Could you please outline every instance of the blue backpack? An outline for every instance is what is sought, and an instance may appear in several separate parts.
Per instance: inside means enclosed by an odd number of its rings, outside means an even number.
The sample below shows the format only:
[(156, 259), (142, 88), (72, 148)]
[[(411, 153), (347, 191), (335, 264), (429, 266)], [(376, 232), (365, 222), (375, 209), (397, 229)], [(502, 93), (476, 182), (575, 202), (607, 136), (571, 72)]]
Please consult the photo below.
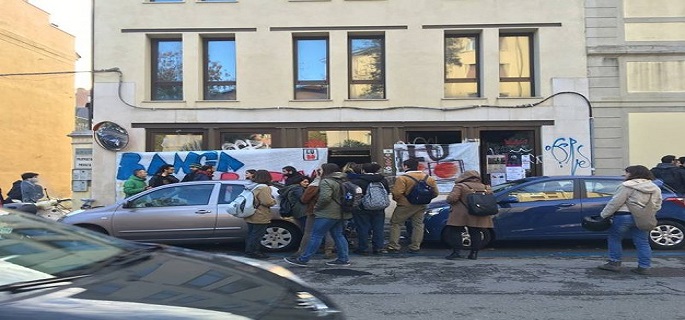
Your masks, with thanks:
[(406, 196), (407, 200), (412, 204), (429, 204), (435, 196), (433, 187), (427, 183), (428, 175), (425, 176), (422, 180), (418, 180), (410, 175), (404, 175), (407, 177), (417, 182)]

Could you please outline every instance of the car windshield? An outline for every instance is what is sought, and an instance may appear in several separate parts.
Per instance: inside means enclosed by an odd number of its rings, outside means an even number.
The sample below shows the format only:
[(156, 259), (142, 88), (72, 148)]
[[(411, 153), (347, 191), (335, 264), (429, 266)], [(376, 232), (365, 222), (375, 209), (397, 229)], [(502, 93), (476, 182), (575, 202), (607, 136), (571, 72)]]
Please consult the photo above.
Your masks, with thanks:
[(3, 271), (0, 277), (0, 285), (60, 277), (67, 275), (72, 276), (87, 273), (92, 266), (102, 265), (106, 261), (140, 249), (141, 245), (126, 242), (113, 238), (103, 237), (86, 230), (49, 221), (40, 217), (8, 210), (0, 209), (0, 267)]

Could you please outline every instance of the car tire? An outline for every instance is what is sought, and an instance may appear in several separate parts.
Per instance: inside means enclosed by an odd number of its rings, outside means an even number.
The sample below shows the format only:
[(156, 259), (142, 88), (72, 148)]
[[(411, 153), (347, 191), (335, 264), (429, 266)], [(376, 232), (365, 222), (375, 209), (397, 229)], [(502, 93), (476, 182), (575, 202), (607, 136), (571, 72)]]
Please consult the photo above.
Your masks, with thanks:
[(291, 251), (298, 248), (302, 237), (302, 234), (298, 226), (292, 223), (280, 221), (270, 223), (261, 241), (261, 245), (264, 250), (268, 252), (278, 252)]
[(681, 223), (668, 220), (661, 220), (657, 222), (657, 226), (649, 232), (649, 241), (652, 248), (662, 250), (670, 250), (679, 249), (685, 246), (685, 226)]
[(79, 227), (95, 232), (102, 234), (109, 235), (107, 231), (103, 228), (95, 225), (76, 225)]
[[(492, 236), (490, 231), (486, 230), (481, 232), (481, 244), (479, 250), (485, 247), (492, 241)], [(462, 248), (466, 249), (471, 247), (470, 235), (468, 233), (468, 229), (462, 232)], [(443, 243), (449, 245), (449, 241), (446, 227), (441, 234), (441, 239)]]

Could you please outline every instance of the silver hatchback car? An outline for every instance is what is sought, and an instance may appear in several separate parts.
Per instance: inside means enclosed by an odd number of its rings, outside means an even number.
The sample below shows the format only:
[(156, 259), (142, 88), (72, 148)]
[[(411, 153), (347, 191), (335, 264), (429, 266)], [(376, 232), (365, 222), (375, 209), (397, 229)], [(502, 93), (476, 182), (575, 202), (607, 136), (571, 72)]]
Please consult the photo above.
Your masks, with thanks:
[[(136, 241), (177, 244), (232, 242), (243, 242), (247, 233), (247, 223), (241, 218), (237, 218), (227, 213), (226, 206), (241, 193), (249, 181), (221, 180), (218, 181), (206, 181), (186, 182), (166, 185), (145, 191), (120, 201), (112, 205), (84, 210), (78, 210), (68, 214), (58, 221), (68, 224), (74, 225), (120, 238)], [(278, 213), (278, 206), (273, 206), (272, 211), (272, 220), (261, 243), (266, 251), (293, 251), (299, 244), (302, 234), (298, 225), (291, 218), (282, 218)]]

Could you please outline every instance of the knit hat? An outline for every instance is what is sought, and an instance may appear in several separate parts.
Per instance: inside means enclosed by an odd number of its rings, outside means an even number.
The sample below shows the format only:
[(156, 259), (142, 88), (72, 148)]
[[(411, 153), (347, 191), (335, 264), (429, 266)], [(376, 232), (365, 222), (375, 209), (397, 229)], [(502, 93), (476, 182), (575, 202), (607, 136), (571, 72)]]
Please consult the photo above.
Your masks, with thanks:
[(196, 168), (198, 169), (202, 167), (201, 164), (197, 163), (194, 163), (189, 166), (191, 168)]

